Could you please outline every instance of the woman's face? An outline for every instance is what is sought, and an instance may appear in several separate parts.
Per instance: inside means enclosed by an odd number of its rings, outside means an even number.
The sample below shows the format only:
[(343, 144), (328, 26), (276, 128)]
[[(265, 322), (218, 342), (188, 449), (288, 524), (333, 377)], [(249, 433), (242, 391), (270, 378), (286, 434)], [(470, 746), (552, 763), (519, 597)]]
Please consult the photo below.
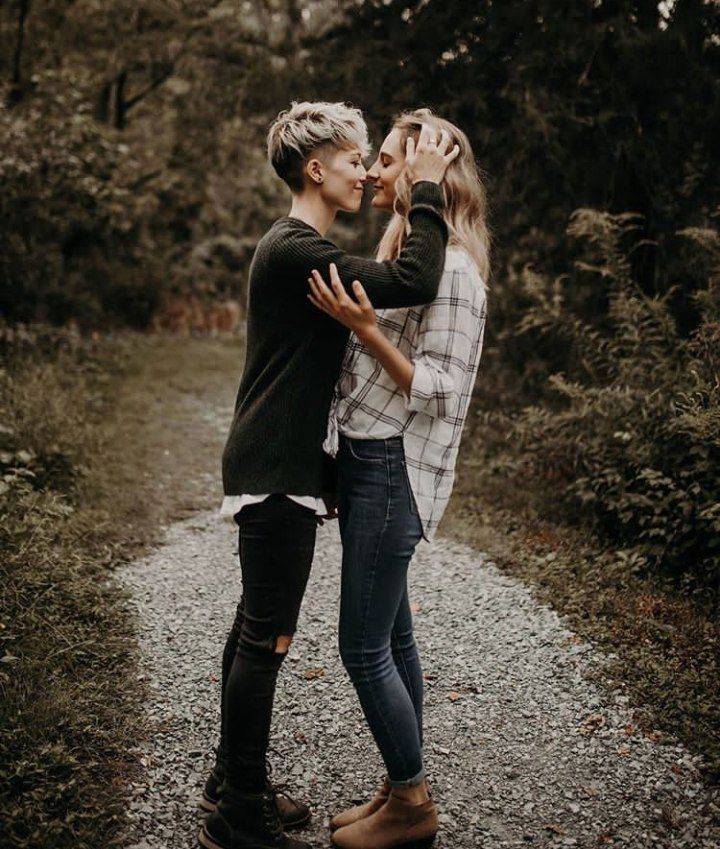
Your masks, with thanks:
[(372, 202), (373, 207), (387, 211), (392, 212), (395, 199), (395, 183), (403, 169), (405, 162), (405, 150), (401, 143), (402, 139), (399, 129), (393, 129), (384, 140), (376, 160), (367, 173), (367, 179), (374, 184), (374, 194)]
[(362, 161), (362, 152), (358, 149), (338, 149), (322, 159), (322, 182), (319, 187), (324, 201), (331, 207), (348, 212), (357, 212), (361, 205), (367, 173)]

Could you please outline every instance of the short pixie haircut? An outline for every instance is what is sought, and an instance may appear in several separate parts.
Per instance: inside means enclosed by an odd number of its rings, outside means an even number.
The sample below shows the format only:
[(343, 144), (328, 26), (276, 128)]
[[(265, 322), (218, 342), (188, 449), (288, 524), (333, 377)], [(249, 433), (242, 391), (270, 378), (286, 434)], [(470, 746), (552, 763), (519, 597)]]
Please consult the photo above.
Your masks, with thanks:
[(268, 158), (279, 177), (294, 191), (299, 192), (303, 187), (303, 166), (312, 152), (325, 145), (331, 145), (339, 149), (358, 148), (365, 157), (370, 151), (367, 127), (360, 110), (342, 102), (293, 102), (290, 108), (280, 113), (269, 129), (267, 140)]

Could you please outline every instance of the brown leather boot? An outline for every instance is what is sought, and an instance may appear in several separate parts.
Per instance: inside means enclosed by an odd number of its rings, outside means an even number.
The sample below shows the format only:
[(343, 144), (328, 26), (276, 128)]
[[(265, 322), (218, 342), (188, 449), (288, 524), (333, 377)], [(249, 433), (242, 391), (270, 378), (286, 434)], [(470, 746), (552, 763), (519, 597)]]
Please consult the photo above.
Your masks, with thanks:
[(336, 815), (330, 822), (330, 829), (333, 831), (351, 824), (372, 814), (385, 804), (390, 794), (390, 785), (386, 776), (382, 785), (371, 800), (364, 804), (352, 807)]
[(334, 832), (331, 837), (333, 845), (341, 849), (429, 849), (433, 842), (438, 829), (437, 809), (432, 799), (420, 804), (413, 804), (391, 793), (386, 803), (372, 814)]

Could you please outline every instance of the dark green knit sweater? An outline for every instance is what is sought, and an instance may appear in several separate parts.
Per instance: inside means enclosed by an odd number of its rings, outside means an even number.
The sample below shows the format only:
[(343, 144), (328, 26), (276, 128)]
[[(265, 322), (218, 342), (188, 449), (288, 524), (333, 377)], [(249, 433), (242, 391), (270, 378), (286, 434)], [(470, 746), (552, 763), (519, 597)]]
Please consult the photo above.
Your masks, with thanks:
[(436, 295), (443, 267), (447, 232), (442, 216), (442, 192), (437, 184), (422, 181), (414, 186), (409, 215), (412, 231), (398, 260), (379, 262), (349, 255), (304, 222), (288, 217), (277, 220), (258, 244), (250, 267), (246, 359), (222, 464), (225, 495), (276, 493), (321, 496), (334, 492), (334, 462), (322, 449), (334, 386), (339, 376), (349, 331), (312, 305), (307, 299), (310, 270), (317, 268), (328, 281), (330, 262), (335, 262), (346, 288), (355, 279), (360, 280), (375, 308), (411, 306), (430, 302)]

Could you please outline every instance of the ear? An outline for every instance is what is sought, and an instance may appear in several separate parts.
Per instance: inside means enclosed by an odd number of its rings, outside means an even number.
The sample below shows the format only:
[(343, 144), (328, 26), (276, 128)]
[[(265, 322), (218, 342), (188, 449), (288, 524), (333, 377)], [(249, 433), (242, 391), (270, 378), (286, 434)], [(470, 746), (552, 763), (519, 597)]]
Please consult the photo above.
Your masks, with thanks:
[(307, 176), (308, 176), (312, 184), (316, 184), (318, 185), (322, 183), (324, 179), (324, 170), (322, 162), (316, 158), (312, 158), (307, 163), (305, 168)]

